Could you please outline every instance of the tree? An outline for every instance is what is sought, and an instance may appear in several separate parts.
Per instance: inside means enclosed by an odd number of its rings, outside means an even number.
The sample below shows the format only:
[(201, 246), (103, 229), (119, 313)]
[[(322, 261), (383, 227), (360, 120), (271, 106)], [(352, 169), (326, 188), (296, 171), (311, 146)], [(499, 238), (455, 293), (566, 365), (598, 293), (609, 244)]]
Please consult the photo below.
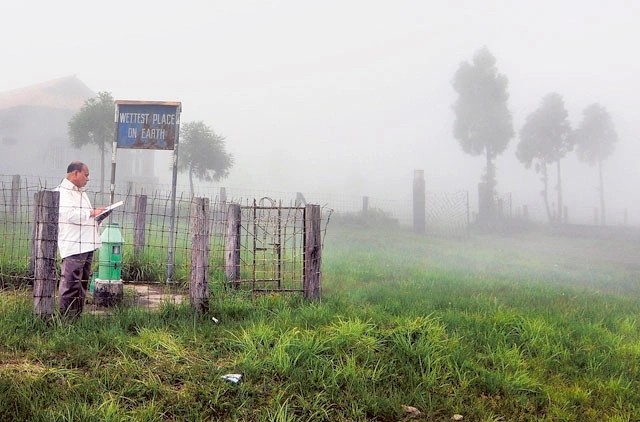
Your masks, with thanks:
[(556, 163), (557, 175), (557, 209), (556, 219), (560, 222), (563, 208), (562, 201), (562, 186), (560, 161), (573, 148), (570, 125), (562, 97), (556, 93), (551, 93), (544, 97), (539, 108), (530, 114), (520, 131), (520, 141), (517, 147), (516, 156), (528, 169), (533, 163), (536, 172), (540, 174), (543, 182), (543, 196), (546, 210), (550, 222), (554, 220), (549, 206), (548, 195), (548, 180), (547, 165)]
[(227, 176), (229, 171), (233, 164), (233, 157), (225, 149), (224, 137), (217, 134), (209, 127), (201, 121), (187, 123), (182, 126), (178, 154), (178, 170), (182, 172), (188, 171), (191, 195), (193, 196), (194, 192), (193, 183), (193, 177), (206, 181), (219, 180)]
[(508, 82), (505, 76), (497, 72), (496, 60), (486, 47), (476, 52), (472, 63), (465, 62), (461, 63), (455, 74), (452, 84), (459, 97), (453, 106), (456, 118), (454, 124), (454, 136), (459, 142), (464, 152), (474, 156), (485, 154), (486, 164), (484, 179), (486, 190), (484, 218), (494, 216), (495, 178), (494, 159), (505, 150), (514, 133), (511, 114), (507, 107), (508, 94), (507, 89)]
[(606, 225), (603, 174), (603, 161), (611, 155), (615, 149), (614, 145), (618, 139), (611, 117), (604, 107), (597, 103), (595, 103), (586, 107), (583, 113), (583, 118), (577, 129), (573, 133), (574, 140), (576, 144), (576, 154), (580, 160), (591, 165), (597, 164), (599, 177), (599, 192), (601, 209), (600, 215), (601, 225)]
[(115, 135), (114, 112), (114, 100), (111, 94), (107, 92), (100, 92), (96, 97), (88, 99), (80, 110), (71, 119), (68, 124), (68, 132), (71, 143), (76, 149), (88, 144), (93, 144), (99, 149), (101, 158), (100, 181), (100, 192), (104, 192), (105, 170), (105, 153), (107, 146), (112, 143)]

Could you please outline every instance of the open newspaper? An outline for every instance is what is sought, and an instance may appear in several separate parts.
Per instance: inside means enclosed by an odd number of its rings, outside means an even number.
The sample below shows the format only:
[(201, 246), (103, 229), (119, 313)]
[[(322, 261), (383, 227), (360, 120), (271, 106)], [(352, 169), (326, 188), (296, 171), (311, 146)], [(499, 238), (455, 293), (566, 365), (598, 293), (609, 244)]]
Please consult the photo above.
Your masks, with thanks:
[(122, 200), (112, 204), (105, 208), (106, 209), (95, 217), (96, 222), (99, 224), (106, 218), (110, 215), (115, 208), (122, 206), (124, 202)]

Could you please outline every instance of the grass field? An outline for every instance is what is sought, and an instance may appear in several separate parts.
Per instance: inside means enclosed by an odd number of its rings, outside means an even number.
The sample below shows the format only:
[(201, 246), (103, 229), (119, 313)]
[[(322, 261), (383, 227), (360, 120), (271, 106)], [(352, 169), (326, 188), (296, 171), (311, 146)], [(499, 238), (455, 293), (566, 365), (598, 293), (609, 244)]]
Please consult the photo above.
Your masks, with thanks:
[[(196, 315), (186, 306), (165, 306), (156, 312), (126, 307), (109, 316), (85, 315), (73, 324), (55, 319), (50, 326), (33, 317), (29, 295), (0, 295), (0, 420), (71, 421), (249, 420), (254, 421), (398, 421), (414, 417), (418, 420), (447, 421), (460, 414), (468, 421), (640, 421), (640, 241), (632, 236), (561, 236), (537, 231), (501, 236), (475, 235), (463, 240), (434, 239), (394, 230), (379, 230), (331, 225), (326, 233), (323, 257), (323, 300), (309, 304), (295, 297), (249, 297), (214, 290), (210, 315)], [(220, 378), (231, 373), (243, 374), (238, 384)], [(406, 405), (421, 413), (408, 413)]]

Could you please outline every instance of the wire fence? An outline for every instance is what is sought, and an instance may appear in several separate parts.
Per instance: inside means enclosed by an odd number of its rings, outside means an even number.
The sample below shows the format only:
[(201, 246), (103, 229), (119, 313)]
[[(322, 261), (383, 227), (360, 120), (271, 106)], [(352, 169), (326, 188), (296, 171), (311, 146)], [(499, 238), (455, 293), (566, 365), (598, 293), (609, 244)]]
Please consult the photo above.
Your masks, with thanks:
[[(214, 289), (226, 289), (230, 287), (239, 292), (302, 292), (305, 267), (305, 206), (284, 206), (282, 201), (264, 197), (259, 199), (234, 197), (232, 201), (218, 196), (207, 199), (208, 209), (206, 214), (208, 262), (202, 264)], [(185, 299), (192, 273), (201, 270), (193, 267), (194, 240), (193, 213), (194, 197), (184, 192), (177, 192), (173, 208), (170, 192), (152, 191), (147, 195), (131, 188), (116, 192), (117, 200), (123, 200), (124, 205), (115, 209), (103, 225), (117, 225), (125, 240), (121, 278), (127, 281), (123, 294), (124, 304), (152, 307), (166, 301), (178, 303)], [(34, 221), (37, 193), (53, 189), (60, 182), (27, 177), (1, 176), (0, 181), (0, 289), (26, 295), (34, 283)], [(238, 219), (238, 277), (229, 285), (228, 260), (224, 255), (228, 248), (228, 214), (231, 204), (236, 204), (241, 212)], [(323, 238), (333, 209), (326, 206), (321, 208), (321, 238)], [(87, 191), (93, 205), (108, 203), (103, 193)], [(102, 260), (94, 257), (94, 277), (98, 275)], [(55, 278), (59, 280), (60, 266), (58, 262)], [(91, 311), (102, 312), (97, 306), (90, 307)]]
[(605, 209), (605, 223), (603, 224), (600, 208), (595, 206), (591, 207), (582, 205), (570, 204), (563, 206), (562, 212), (559, 217), (556, 203), (550, 203), (548, 212), (541, 198), (539, 202), (524, 202), (510, 193), (498, 197), (498, 204), (502, 214), (506, 219), (524, 221), (540, 224), (547, 224), (551, 222), (559, 222), (565, 225), (587, 226), (630, 227), (640, 226), (640, 210), (634, 207), (629, 208), (621, 207), (618, 203)]
[[(332, 194), (295, 193), (231, 187), (190, 188), (178, 185), (173, 208), (170, 186), (146, 186), (129, 183), (116, 188), (114, 200), (124, 200), (124, 205), (114, 210), (106, 223), (116, 223), (125, 240), (123, 247), (122, 279), (135, 283), (125, 286), (124, 301), (129, 304), (152, 307), (163, 301), (178, 302), (183, 300), (192, 269), (190, 263), (192, 256), (191, 209), (194, 198), (207, 198), (210, 205), (209, 215), (211, 264), (208, 270), (214, 286), (226, 286), (227, 276), (224, 261), (225, 242), (228, 238), (227, 215), (230, 203), (242, 205), (240, 230), (242, 234), (240, 261), (242, 270), (233, 286), (240, 291), (301, 291), (300, 281), (303, 276), (303, 213), (305, 204), (320, 204), (322, 211), (323, 235), (330, 220), (350, 224), (411, 228), (414, 223), (413, 200), (400, 200)], [(34, 282), (33, 242), (35, 199), (38, 192), (52, 190), (62, 179), (32, 176), (0, 175), (0, 287), (4, 289), (15, 287), (30, 287)], [(461, 238), (468, 236), (470, 214), (468, 193), (462, 191), (449, 193), (425, 192), (425, 235)], [(110, 203), (110, 194), (89, 189), (87, 193), (95, 207)], [(142, 233), (137, 221), (140, 213), (140, 197), (144, 197), (144, 228)], [(94, 267), (98, 266), (98, 259), (94, 258)], [(173, 283), (165, 283), (169, 277)]]
[[(232, 187), (195, 187), (193, 193), (189, 187), (178, 186), (173, 207), (170, 186), (146, 186), (129, 183), (114, 191), (115, 200), (123, 200), (125, 205), (114, 210), (108, 222), (117, 224), (124, 237), (122, 279), (132, 283), (124, 288), (124, 302), (138, 306), (154, 307), (163, 301), (182, 302), (192, 271), (193, 236), (190, 220), (194, 198), (207, 198), (210, 205), (208, 213), (210, 265), (207, 269), (214, 288), (228, 288), (228, 270), (225, 266), (225, 244), (229, 238), (227, 218), (230, 204), (241, 204), (240, 231), (240, 271), (231, 287), (240, 292), (301, 291), (300, 281), (303, 277), (304, 209), (305, 204), (320, 204), (322, 212), (323, 236), (330, 218), (333, 222), (369, 226), (385, 226), (409, 229), (415, 226), (414, 201), (330, 194), (296, 193)], [(35, 199), (38, 192), (54, 189), (62, 179), (32, 176), (0, 175), (0, 288), (31, 287), (34, 280), (33, 254)], [(424, 192), (424, 234), (452, 238), (467, 238), (475, 216), (470, 207), (468, 192)], [(548, 222), (544, 207), (519, 204), (508, 194), (497, 199), (502, 217), (509, 221)], [(568, 213), (568, 223), (599, 225), (597, 211), (590, 210), (583, 215), (578, 212)], [(87, 190), (93, 206), (101, 206), (110, 202), (110, 194)], [(628, 224), (626, 210), (623, 219), (613, 210), (608, 213), (610, 224)], [(144, 197), (144, 229), (138, 223), (142, 197)]]

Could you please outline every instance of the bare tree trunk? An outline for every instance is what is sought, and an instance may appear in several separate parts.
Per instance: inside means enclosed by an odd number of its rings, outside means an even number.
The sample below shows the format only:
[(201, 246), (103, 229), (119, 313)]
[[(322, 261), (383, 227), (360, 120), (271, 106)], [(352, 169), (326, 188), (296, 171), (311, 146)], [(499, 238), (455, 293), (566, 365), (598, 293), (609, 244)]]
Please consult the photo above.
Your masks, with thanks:
[(563, 223), (563, 199), (562, 190), (561, 169), (560, 160), (557, 160), (556, 165), (557, 163), (557, 198), (558, 202), (557, 207), (557, 219), (559, 223)]
[(553, 220), (550, 209), (548, 199), (548, 176), (547, 167), (546, 163), (542, 163), (541, 166), (542, 170), (543, 192), (543, 198), (548, 219), (549, 223), (553, 223)]
[(604, 197), (603, 173), (602, 168), (602, 160), (598, 160), (599, 180), (599, 184), (600, 204), (601, 208), (600, 217), (600, 224), (604, 226), (606, 223), (605, 202)]
[(486, 150), (486, 172), (487, 200), (486, 207), (487, 205), (487, 221), (491, 221), (493, 225), (495, 217), (495, 173), (493, 163), (493, 158), (489, 147), (487, 145)]

